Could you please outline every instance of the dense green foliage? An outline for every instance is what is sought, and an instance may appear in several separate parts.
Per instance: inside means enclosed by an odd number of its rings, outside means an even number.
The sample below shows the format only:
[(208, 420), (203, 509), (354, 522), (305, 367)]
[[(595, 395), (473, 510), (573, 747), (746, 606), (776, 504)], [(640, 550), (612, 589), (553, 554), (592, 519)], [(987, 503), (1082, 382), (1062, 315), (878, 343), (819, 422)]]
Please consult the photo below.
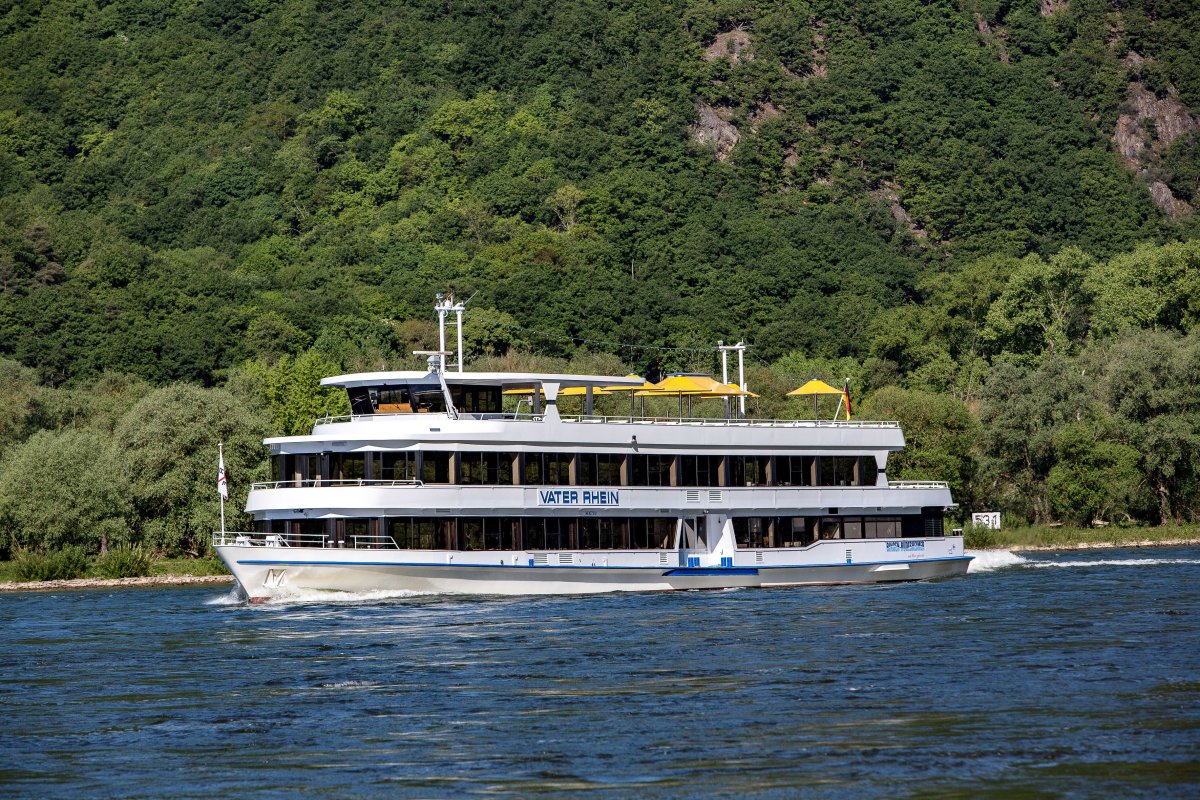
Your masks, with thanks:
[(118, 547), (109, 550), (95, 560), (94, 565), (94, 570), (98, 576), (109, 579), (115, 579), (133, 577), (141, 577), (150, 575), (154, 560), (154, 555), (151, 551), (138, 547)]
[(13, 576), (16, 580), (29, 582), (36, 581), (65, 580), (83, 577), (88, 567), (88, 559), (83, 549), (77, 546), (64, 546), (52, 552), (36, 551), (21, 551), (13, 561)]
[(747, 339), (758, 414), (786, 417), (804, 413), (779, 396), (801, 379), (849, 377), (866, 414), (900, 417), (912, 442), (893, 477), (949, 478), (965, 508), (997, 507), (1032, 520), (1175, 520), (1200, 516), (1200, 417), (1191, 396), (1200, 305), (1195, 215), (1167, 216), (1151, 199), (1147, 183), (1157, 180), (1183, 202), (1200, 199), (1200, 135), (1194, 126), (1160, 148), (1146, 119), (1149, 149), (1136, 174), (1113, 153), (1112, 134), (1137, 84), (1161, 99), (1200, 109), (1200, 12), (1188, 0), (1074, 0), (1046, 14), (1038, 1), (677, 0), (670, 3), (431, 2), (302, 3), (36, 0), (7, 7), (0, 26), (0, 547), (141, 544), (171, 552), (199, 552), (216, 520), (212, 444), (224, 438), (235, 489), (263, 471), (261, 435), (304, 432), (314, 416), (345, 411), (345, 397), (316, 388), (317, 378), (337, 371), (417, 366), (409, 351), (437, 344), (427, 313), (433, 293), (451, 287), (472, 298), (466, 334), (469, 359), (608, 371), (715, 370), (714, 341)]

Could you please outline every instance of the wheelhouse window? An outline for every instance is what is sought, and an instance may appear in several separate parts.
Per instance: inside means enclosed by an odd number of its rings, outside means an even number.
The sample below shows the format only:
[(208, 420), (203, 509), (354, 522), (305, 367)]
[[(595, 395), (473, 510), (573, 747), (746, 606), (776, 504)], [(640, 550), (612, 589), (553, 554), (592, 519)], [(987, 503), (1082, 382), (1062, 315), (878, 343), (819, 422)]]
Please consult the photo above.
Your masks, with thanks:
[(426, 412), (445, 413), (445, 402), (440, 383), (434, 382), (398, 382), (400, 383), (361, 387), (348, 387), (347, 392), (353, 414), (372, 414), (421, 413)]
[(457, 410), (462, 412), (473, 413), (500, 413), (503, 409), (503, 399), (500, 387), (467, 385), (451, 385), (450, 390), (452, 399)]

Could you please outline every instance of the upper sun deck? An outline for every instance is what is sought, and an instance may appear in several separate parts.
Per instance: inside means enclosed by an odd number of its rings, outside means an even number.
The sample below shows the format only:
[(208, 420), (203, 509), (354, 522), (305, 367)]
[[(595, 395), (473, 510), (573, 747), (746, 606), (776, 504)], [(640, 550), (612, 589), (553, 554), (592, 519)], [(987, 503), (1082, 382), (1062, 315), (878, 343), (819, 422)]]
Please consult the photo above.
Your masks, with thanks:
[[(308, 448), (325, 443), (341, 447), (390, 447), (413, 441), (430, 445), (474, 447), (497, 441), (532, 447), (623, 448), (701, 450), (714, 447), (781, 453), (797, 448), (838, 451), (845, 449), (883, 451), (902, 449), (904, 441), (898, 422), (840, 419), (756, 419), (740, 413), (735, 400), (751, 394), (731, 384), (722, 384), (700, 375), (673, 376), (656, 385), (639, 377), (497, 372), (443, 372), (435, 370), (358, 373), (325, 378), (321, 384), (346, 388), (352, 413), (318, 418), (309, 437), (279, 437), (266, 442), (273, 447)], [(692, 414), (693, 400), (698, 398), (700, 414)], [(808, 408), (807, 403), (797, 403), (795, 409)]]
[[(589, 388), (598, 389), (606, 386), (639, 387), (644, 386), (644, 379), (636, 376), (620, 377), (538, 373), (476, 372), (449, 372), (441, 373), (447, 385), (472, 385), (494, 387), (504, 389), (531, 389), (539, 385), (548, 391), (552, 388)], [(321, 385), (354, 388), (412, 384), (438, 384), (438, 375), (434, 372), (412, 371), (384, 371), (380, 372), (346, 374), (322, 379)]]

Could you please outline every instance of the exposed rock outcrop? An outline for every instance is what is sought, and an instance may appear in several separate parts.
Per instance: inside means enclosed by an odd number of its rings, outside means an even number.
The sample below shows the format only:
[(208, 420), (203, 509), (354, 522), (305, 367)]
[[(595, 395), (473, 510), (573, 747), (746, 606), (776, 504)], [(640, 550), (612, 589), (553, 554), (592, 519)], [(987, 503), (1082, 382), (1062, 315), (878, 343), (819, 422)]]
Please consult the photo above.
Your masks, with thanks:
[[(1153, 201), (1172, 219), (1192, 212), (1191, 207), (1185, 202), (1174, 197), (1169, 187), (1156, 177), (1163, 153), (1175, 140), (1200, 128), (1200, 121), (1180, 99), (1175, 87), (1170, 85), (1161, 97), (1148, 89), (1141, 81), (1135, 80), (1130, 83), (1125, 101), (1122, 105), (1112, 137), (1114, 148), (1126, 167), (1148, 183)], [(1130, 52), (1123, 61), (1128, 66), (1136, 70), (1145, 60), (1138, 53)]]
[(900, 202), (900, 187), (892, 183), (885, 183), (879, 188), (868, 193), (878, 201), (887, 206), (898, 226), (902, 227), (908, 230), (910, 234), (919, 239), (924, 239), (928, 237), (928, 232), (915, 223)]
[(714, 61), (720, 59), (726, 59), (734, 65), (755, 59), (752, 49), (753, 38), (747, 31), (740, 29), (730, 31), (718, 34), (711, 45), (705, 48), (702, 57), (705, 61)]
[(690, 127), (689, 131), (692, 139), (700, 145), (715, 148), (715, 158), (725, 161), (741, 137), (740, 131), (728, 120), (729, 110), (715, 108), (704, 103), (696, 103), (698, 117), (697, 122)]
[(1069, 5), (1069, 0), (1039, 0), (1041, 16), (1048, 17), (1058, 12), (1066, 9)]

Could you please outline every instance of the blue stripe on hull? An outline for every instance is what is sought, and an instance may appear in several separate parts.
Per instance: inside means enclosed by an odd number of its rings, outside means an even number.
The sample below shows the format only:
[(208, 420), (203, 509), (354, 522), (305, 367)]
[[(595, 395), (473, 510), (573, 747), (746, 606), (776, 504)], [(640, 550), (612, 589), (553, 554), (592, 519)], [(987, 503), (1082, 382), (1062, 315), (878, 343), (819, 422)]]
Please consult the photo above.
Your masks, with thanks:
[(662, 573), (664, 577), (690, 577), (711, 576), (758, 575), (758, 570), (753, 568), (734, 568), (730, 567), (694, 568), (677, 568)]
[[(543, 565), (535, 566), (499, 564), (402, 562), (370, 561), (339, 561), (323, 560), (315, 561), (247, 559), (235, 562), (240, 565), (273, 566), (337, 566), (456, 568), (487, 568), (512, 570), (579, 569), (596, 570), (645, 570), (662, 571), (662, 565), (632, 566), (572, 565)], [(755, 568), (722, 567), (700, 568), (678, 568), (662, 574), (698, 575), (704, 572), (715, 575), (758, 574), (760, 570), (875, 566), (897, 564), (906, 565), (951, 561), (970, 561), (972, 556), (953, 556), (924, 559), (915, 559), (903, 561), (843, 562), (812, 564), (762, 565)]]

